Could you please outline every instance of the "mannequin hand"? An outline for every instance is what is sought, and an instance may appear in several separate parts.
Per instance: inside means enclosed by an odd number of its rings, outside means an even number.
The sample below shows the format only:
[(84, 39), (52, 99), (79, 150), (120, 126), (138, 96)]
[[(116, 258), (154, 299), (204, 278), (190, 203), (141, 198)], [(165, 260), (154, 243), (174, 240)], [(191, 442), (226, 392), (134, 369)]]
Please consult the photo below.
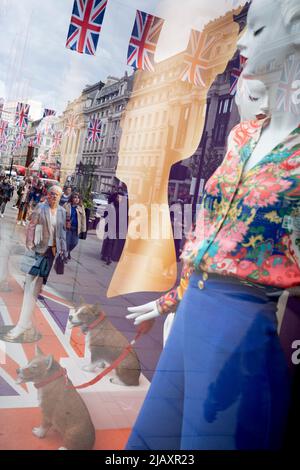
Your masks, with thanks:
[(140, 306), (134, 307), (130, 307), (126, 310), (131, 313), (125, 317), (130, 320), (134, 320), (134, 325), (139, 325), (145, 321), (149, 322), (148, 325), (148, 329), (145, 324), (144, 327), (145, 325), (147, 331), (151, 328), (154, 322), (155, 318), (160, 316), (160, 314), (157, 307), (156, 301), (153, 301), (146, 304)]

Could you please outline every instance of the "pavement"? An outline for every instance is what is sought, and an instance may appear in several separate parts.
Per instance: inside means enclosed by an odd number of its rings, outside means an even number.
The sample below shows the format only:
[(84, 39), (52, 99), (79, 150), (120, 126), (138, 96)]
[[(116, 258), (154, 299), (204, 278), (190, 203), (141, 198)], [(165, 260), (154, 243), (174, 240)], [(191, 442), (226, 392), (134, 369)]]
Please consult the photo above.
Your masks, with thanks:
[[(140, 305), (158, 298), (161, 293), (138, 293), (123, 295), (108, 299), (106, 293), (116, 265), (113, 261), (111, 266), (100, 260), (102, 241), (97, 238), (95, 230), (90, 230), (86, 240), (80, 240), (79, 244), (72, 253), (72, 259), (66, 264), (64, 276), (57, 275), (53, 269), (35, 309), (35, 324), (43, 336), (41, 343), (45, 354), (53, 353), (57, 360), (62, 357), (84, 356), (84, 339), (79, 333), (67, 328), (67, 321), (70, 307), (79, 303), (80, 297), (89, 303), (99, 303), (113, 324), (131, 341), (137, 333), (132, 323), (125, 318), (128, 306)], [(32, 395), (32, 384), (22, 386), (15, 383), (16, 374), (15, 370), (21, 364), (27, 363), (34, 355), (34, 344), (19, 345), (0, 342), (5, 349), (5, 361), (0, 361), (0, 449), (56, 449), (60, 439), (56, 436), (39, 441), (31, 435), (31, 424), (36, 426), (40, 411)], [(25, 239), (26, 227), (16, 225), (17, 212), (9, 203), (4, 218), (0, 220), (0, 265), (4, 271), (7, 262), (9, 291), (0, 291), (0, 325), (13, 324), (17, 321), (23, 296), (24, 275), (20, 270), (20, 261), (25, 249)], [(143, 374), (150, 382), (162, 348), (163, 333), (163, 318), (158, 318), (150, 331), (139, 339), (135, 347), (140, 360)], [(127, 439), (130, 429), (111, 429), (104, 431), (98, 429), (95, 449), (122, 449)]]

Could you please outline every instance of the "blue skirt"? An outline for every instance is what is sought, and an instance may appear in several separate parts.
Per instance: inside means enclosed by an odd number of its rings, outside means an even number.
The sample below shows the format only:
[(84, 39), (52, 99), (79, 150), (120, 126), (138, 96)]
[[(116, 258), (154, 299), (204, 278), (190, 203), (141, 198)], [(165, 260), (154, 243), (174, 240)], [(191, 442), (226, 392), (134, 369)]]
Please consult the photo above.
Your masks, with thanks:
[(148, 393), (132, 431), (126, 449), (131, 450), (230, 450), (253, 449), (281, 449), (290, 399), (290, 381), (286, 361), (277, 335), (276, 302), (265, 290), (245, 285), (221, 276), (211, 278), (199, 287), (203, 276), (194, 274), (191, 278), (188, 289), (177, 311), (169, 337), (162, 353)]

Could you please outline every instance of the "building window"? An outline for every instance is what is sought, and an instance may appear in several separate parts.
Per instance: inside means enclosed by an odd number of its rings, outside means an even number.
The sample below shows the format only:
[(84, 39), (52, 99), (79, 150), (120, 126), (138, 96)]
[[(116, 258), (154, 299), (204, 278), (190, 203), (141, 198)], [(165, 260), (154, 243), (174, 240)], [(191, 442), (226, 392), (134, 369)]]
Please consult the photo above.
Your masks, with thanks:
[(226, 96), (219, 99), (218, 113), (216, 117), (214, 128), (214, 134), (213, 136), (215, 145), (220, 146), (224, 146), (226, 141), (226, 137), (229, 120), (232, 107), (232, 101), (233, 97), (229, 96)]

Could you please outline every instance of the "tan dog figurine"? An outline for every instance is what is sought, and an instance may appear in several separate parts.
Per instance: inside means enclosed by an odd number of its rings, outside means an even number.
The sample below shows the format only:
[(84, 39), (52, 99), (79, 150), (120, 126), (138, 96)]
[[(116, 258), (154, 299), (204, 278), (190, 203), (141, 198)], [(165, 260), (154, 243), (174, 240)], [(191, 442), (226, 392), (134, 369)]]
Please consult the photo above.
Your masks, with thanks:
[(38, 427), (33, 428), (32, 433), (39, 438), (44, 438), (49, 430), (52, 426), (59, 432), (62, 437), (64, 446), (59, 449), (74, 450), (88, 450), (92, 449), (95, 441), (95, 430), (87, 408), (78, 392), (73, 388), (72, 384), (68, 378), (64, 369), (55, 361), (51, 355), (45, 356), (40, 349), (36, 346), (36, 356), (24, 367), (17, 370), (18, 378), (17, 383), (29, 382), (33, 382), (38, 391), (39, 399), (42, 412), (42, 424)]
[[(128, 345), (128, 341), (122, 333), (112, 324), (101, 310), (99, 304), (92, 305), (84, 303), (81, 299), (81, 305), (75, 309), (75, 313), (69, 316), (70, 327), (81, 327), (82, 332), (86, 334), (86, 338), (91, 354), (91, 364), (83, 368), (87, 371), (93, 372), (98, 368), (104, 368), (106, 363), (110, 364), (117, 359)], [(137, 354), (132, 348), (129, 353), (117, 366), (115, 370), (117, 377), (109, 379), (113, 383), (121, 385), (135, 386), (139, 385), (139, 379), (141, 371), (140, 363)]]

